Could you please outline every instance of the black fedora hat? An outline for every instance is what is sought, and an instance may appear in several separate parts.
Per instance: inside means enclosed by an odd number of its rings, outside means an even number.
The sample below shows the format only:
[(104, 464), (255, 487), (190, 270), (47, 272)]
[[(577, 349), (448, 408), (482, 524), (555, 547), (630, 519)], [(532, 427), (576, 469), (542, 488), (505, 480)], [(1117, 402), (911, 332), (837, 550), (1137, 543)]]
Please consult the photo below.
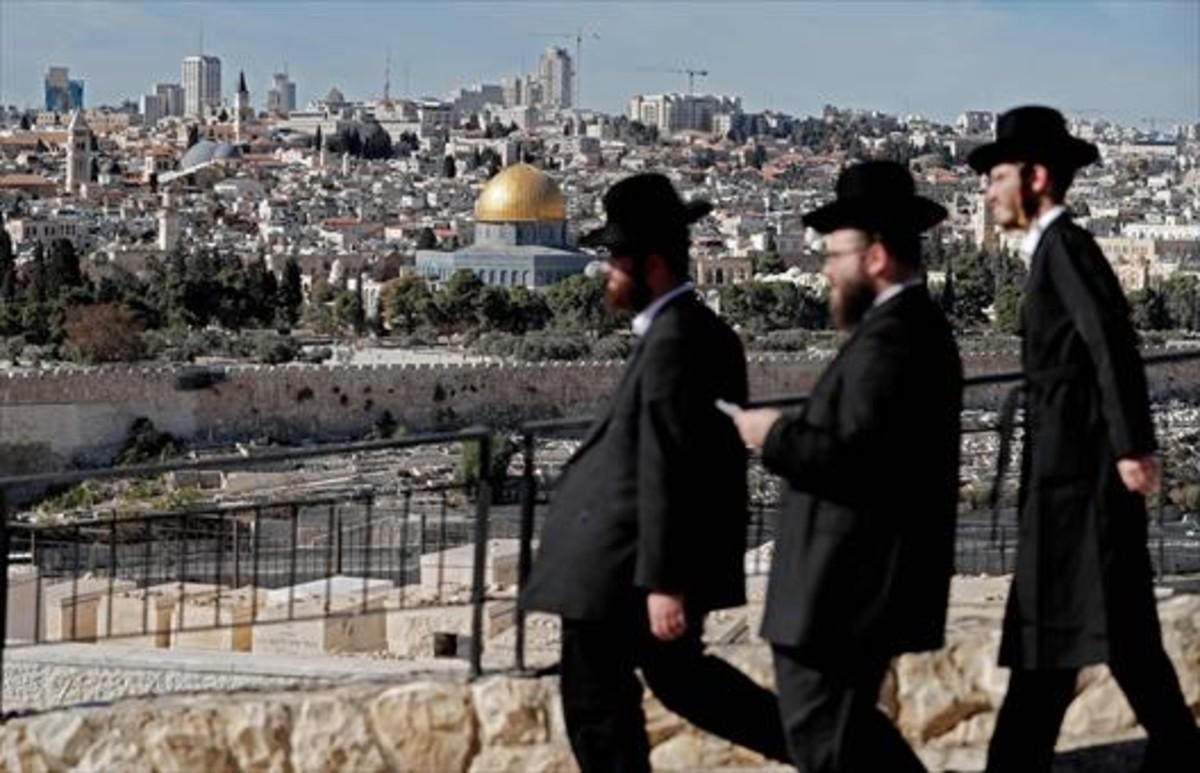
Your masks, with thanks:
[(707, 201), (683, 201), (668, 178), (659, 173), (644, 173), (628, 177), (613, 185), (605, 195), (603, 202), (607, 217), (605, 225), (583, 235), (578, 242), (583, 246), (627, 247), (636, 246), (645, 247), (658, 245), (666, 239), (675, 237), (690, 224), (710, 213), (714, 207)]
[(905, 166), (891, 161), (867, 161), (845, 168), (839, 176), (836, 186), (836, 200), (801, 216), (804, 224), (821, 233), (827, 233), (842, 228), (857, 228), (869, 231), (898, 232), (921, 232), (941, 222), (948, 214), (945, 208), (933, 201), (917, 195), (912, 175)]
[(995, 141), (977, 148), (969, 154), (968, 161), (972, 168), (981, 174), (987, 174), (998, 163), (1021, 161), (1067, 165), (1072, 171), (1095, 162), (1100, 156), (1095, 145), (1070, 135), (1062, 114), (1052, 108), (1041, 106), (1024, 106), (1010, 110), (998, 117)]

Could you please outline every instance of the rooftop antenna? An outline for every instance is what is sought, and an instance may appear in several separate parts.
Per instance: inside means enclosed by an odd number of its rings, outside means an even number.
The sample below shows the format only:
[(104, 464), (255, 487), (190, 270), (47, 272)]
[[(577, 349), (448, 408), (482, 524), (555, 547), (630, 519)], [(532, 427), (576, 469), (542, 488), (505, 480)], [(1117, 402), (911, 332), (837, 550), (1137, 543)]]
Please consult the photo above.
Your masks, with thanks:
[(201, 21), (199, 27), (199, 55), (203, 56), (204, 52), (204, 30), (203, 21)]
[(405, 93), (405, 97), (411, 97), (410, 70), (409, 64), (406, 60), (404, 67)]

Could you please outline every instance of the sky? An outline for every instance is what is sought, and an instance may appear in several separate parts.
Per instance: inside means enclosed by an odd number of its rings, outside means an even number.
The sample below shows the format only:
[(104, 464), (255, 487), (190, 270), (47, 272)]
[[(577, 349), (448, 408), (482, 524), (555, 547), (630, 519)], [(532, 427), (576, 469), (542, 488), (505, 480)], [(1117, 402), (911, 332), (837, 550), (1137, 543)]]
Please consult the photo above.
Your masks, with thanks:
[(235, 2), (0, 0), (0, 104), (39, 105), (45, 68), (61, 64), (86, 81), (86, 104), (114, 104), (152, 90), (155, 82), (179, 82), (181, 58), (199, 50), (221, 57), (224, 95), (231, 99), (238, 71), (244, 69), (254, 105), (263, 106), (272, 73), (286, 67), (296, 84), (301, 106), (337, 85), (351, 100), (380, 97), (390, 50), (392, 96), (444, 96), (453, 88), (534, 70), (540, 52), (550, 44), (575, 48), (574, 31), (582, 29), (581, 84), (583, 106), (619, 113), (633, 94), (687, 90), (687, 77), (664, 71), (686, 67), (709, 70), (695, 90), (741, 96), (745, 110), (773, 109), (799, 115), (818, 114), (824, 104), (951, 119), (964, 109), (1000, 109), (1031, 102), (1050, 104), (1072, 114), (1103, 117), (1133, 125), (1200, 122), (1200, 0), (859, 0), (782, 2), (499, 2), (239, 0)]

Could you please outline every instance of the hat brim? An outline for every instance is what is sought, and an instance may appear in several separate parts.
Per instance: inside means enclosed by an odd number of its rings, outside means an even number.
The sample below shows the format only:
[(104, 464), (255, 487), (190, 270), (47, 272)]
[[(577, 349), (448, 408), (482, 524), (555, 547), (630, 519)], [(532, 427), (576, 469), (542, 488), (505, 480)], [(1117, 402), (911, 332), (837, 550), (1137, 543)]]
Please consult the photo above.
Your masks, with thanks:
[(867, 230), (922, 232), (942, 222), (949, 214), (945, 208), (929, 199), (917, 195), (903, 201), (889, 203), (882, 209), (878, 203), (870, 203), (853, 199), (836, 200), (802, 215), (802, 222), (819, 233), (826, 234), (841, 228), (855, 228)]
[(1099, 152), (1096, 145), (1075, 137), (1067, 137), (1057, 141), (1033, 143), (1011, 139), (1000, 140), (978, 147), (968, 155), (968, 163), (978, 174), (988, 174), (996, 164), (1010, 162), (1044, 162), (1051, 161), (1068, 163), (1072, 169), (1078, 169), (1089, 165), (1099, 160)]
[[(609, 247), (620, 245), (636, 244), (645, 242), (649, 234), (624, 226), (618, 222), (608, 222), (603, 226), (583, 234), (577, 244), (586, 247)], [(713, 210), (713, 206), (709, 201), (698, 200), (683, 203), (682, 225), (689, 225), (708, 215)]]

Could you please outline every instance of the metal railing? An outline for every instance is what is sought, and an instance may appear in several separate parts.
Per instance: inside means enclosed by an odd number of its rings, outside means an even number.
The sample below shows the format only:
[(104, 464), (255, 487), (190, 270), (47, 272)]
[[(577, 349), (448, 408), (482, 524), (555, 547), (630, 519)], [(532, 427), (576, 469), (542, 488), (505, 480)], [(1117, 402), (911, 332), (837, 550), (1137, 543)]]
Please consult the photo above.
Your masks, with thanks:
[[(1012, 464), (1001, 485), (1001, 511), (994, 533), (991, 508), (986, 502), (996, 468), (996, 443), (991, 441), (1000, 429), (991, 416), (1011, 391), (1023, 388), (1023, 372), (1016, 370), (974, 375), (964, 379), (964, 418), (962, 430), (962, 470), (977, 472), (960, 477), (960, 485), (974, 486), (974, 497), (961, 496), (956, 536), (955, 571), (970, 574), (1008, 574), (1014, 569), (1016, 537), (1016, 490), (1019, 464)], [(532, 564), (532, 541), (540, 524), (538, 509), (541, 505), (543, 518), (553, 492), (554, 471), (537, 463), (537, 446), (550, 438), (576, 435), (592, 423), (588, 416), (567, 419), (529, 422), (521, 426), (522, 470), (522, 501), (518, 586), (524, 585)], [(1181, 516), (1181, 508), (1169, 503), (1165, 492), (1171, 481), (1172, 465), (1163, 464), (1163, 492), (1150, 500), (1152, 558), (1158, 575), (1200, 572), (1200, 524), (1190, 535), (1185, 528), (1170, 534), (1167, 515)], [(747, 528), (747, 576), (765, 575), (770, 566), (761, 549), (772, 540), (779, 506), (780, 481), (763, 468), (758, 457), (752, 457), (749, 468), (750, 510)], [(1200, 379), (1189, 389), (1181, 389), (1177, 380), (1168, 376), (1155, 397), (1160, 401), (1183, 399), (1200, 408)], [(1200, 361), (1200, 350), (1147, 354), (1142, 360), (1148, 369)], [(517, 609), (514, 663), (518, 671), (527, 670), (525, 613)], [(746, 407), (800, 408), (807, 400), (808, 395), (785, 395), (750, 401)], [(1172, 439), (1160, 437), (1165, 449)], [(1019, 458), (1019, 447), (1013, 450), (1013, 458)], [(1200, 454), (1195, 468), (1200, 474)]]
[[(226, 638), (221, 646), (247, 650), (266, 627), (318, 620), (385, 623), (389, 615), (431, 608), (461, 610), (466, 622), (459, 631), (433, 633), (432, 654), (465, 656), (472, 679), (484, 671), (484, 649), (495, 647), (488, 669), (507, 662), (509, 653), (488, 628), (512, 630), (511, 668), (527, 671), (527, 619), (514, 598), (529, 575), (538, 527), (548, 509), (557, 475), (572, 449), (556, 440), (575, 438), (592, 423), (588, 417), (525, 423), (519, 429), (517, 506), (495, 505), (509, 489), (491, 477), (494, 429), (483, 427), (390, 440), (324, 445), (199, 460), (0, 478), (0, 675), (4, 650), (67, 641), (133, 640), (154, 647), (192, 645), (216, 631)], [(338, 457), (359, 458), (420, 447), (477, 444), (478, 483), (422, 484), (398, 478), (392, 483), (346, 486), (344, 491), (303, 496), (291, 490), (282, 499), (201, 506), (163, 512), (130, 511), (111, 506), (90, 520), (41, 524), (10, 518), (5, 504), (11, 497), (87, 481), (139, 480), (187, 471), (239, 471)], [(1007, 482), (1000, 528), (994, 539), (981, 487), (990, 487), (995, 458), (993, 411), (1009, 390), (1019, 387), (1023, 374), (1014, 371), (973, 376), (965, 381), (962, 479), (975, 493), (962, 497), (955, 558), (960, 572), (997, 574), (1011, 572), (1015, 540), (1015, 471)], [(760, 577), (769, 569), (764, 547), (773, 539), (782, 483), (753, 459), (749, 469), (751, 511), (746, 533), (747, 575)], [(1169, 524), (1186, 510), (1163, 495), (1153, 501), (1152, 548), (1158, 573), (1200, 572), (1200, 528), (1191, 536)], [(497, 535), (516, 541), (515, 587), (488, 588), (489, 544)], [(11, 571), (26, 565), (34, 609), (10, 627)], [(1157, 388), (1156, 400), (1200, 406), (1200, 382), (1187, 386), (1168, 376)], [(1148, 369), (1200, 360), (1200, 351), (1146, 356)], [(808, 399), (804, 394), (753, 400), (751, 407), (798, 407)], [(470, 554), (464, 562), (446, 564), (451, 549)], [(1188, 457), (1197, 489), (1200, 499), (1200, 467)], [(1165, 465), (1164, 488), (1170, 483), (1173, 465)], [(1165, 447), (1176, 441), (1160, 429)]]
[[(472, 678), (482, 673), (485, 603), (490, 600), (485, 582), (492, 486), (486, 474), (473, 483), (354, 485), (346, 491), (153, 512), (110, 506), (91, 516), (44, 524), (10, 517), (6, 503), (21, 496), (87, 481), (127, 482), (187, 471), (239, 471), (335, 457), (359, 458), (418, 447), (476, 444), (479, 470), (490, 469), (493, 433), (476, 426), (462, 431), (390, 440), (337, 444), (189, 461), (0, 478), (0, 680), (4, 650), (59, 642), (125, 640), (151, 647), (186, 646), (247, 651), (261, 628), (318, 620), (353, 623), (355, 632), (384, 630), (389, 615), (434, 607), (462, 607), (453, 630), (434, 636), (434, 654), (465, 656)], [(32, 607), (10, 615), (9, 600), (23, 585)], [(447, 553), (456, 549), (470, 553), (447, 564)]]

